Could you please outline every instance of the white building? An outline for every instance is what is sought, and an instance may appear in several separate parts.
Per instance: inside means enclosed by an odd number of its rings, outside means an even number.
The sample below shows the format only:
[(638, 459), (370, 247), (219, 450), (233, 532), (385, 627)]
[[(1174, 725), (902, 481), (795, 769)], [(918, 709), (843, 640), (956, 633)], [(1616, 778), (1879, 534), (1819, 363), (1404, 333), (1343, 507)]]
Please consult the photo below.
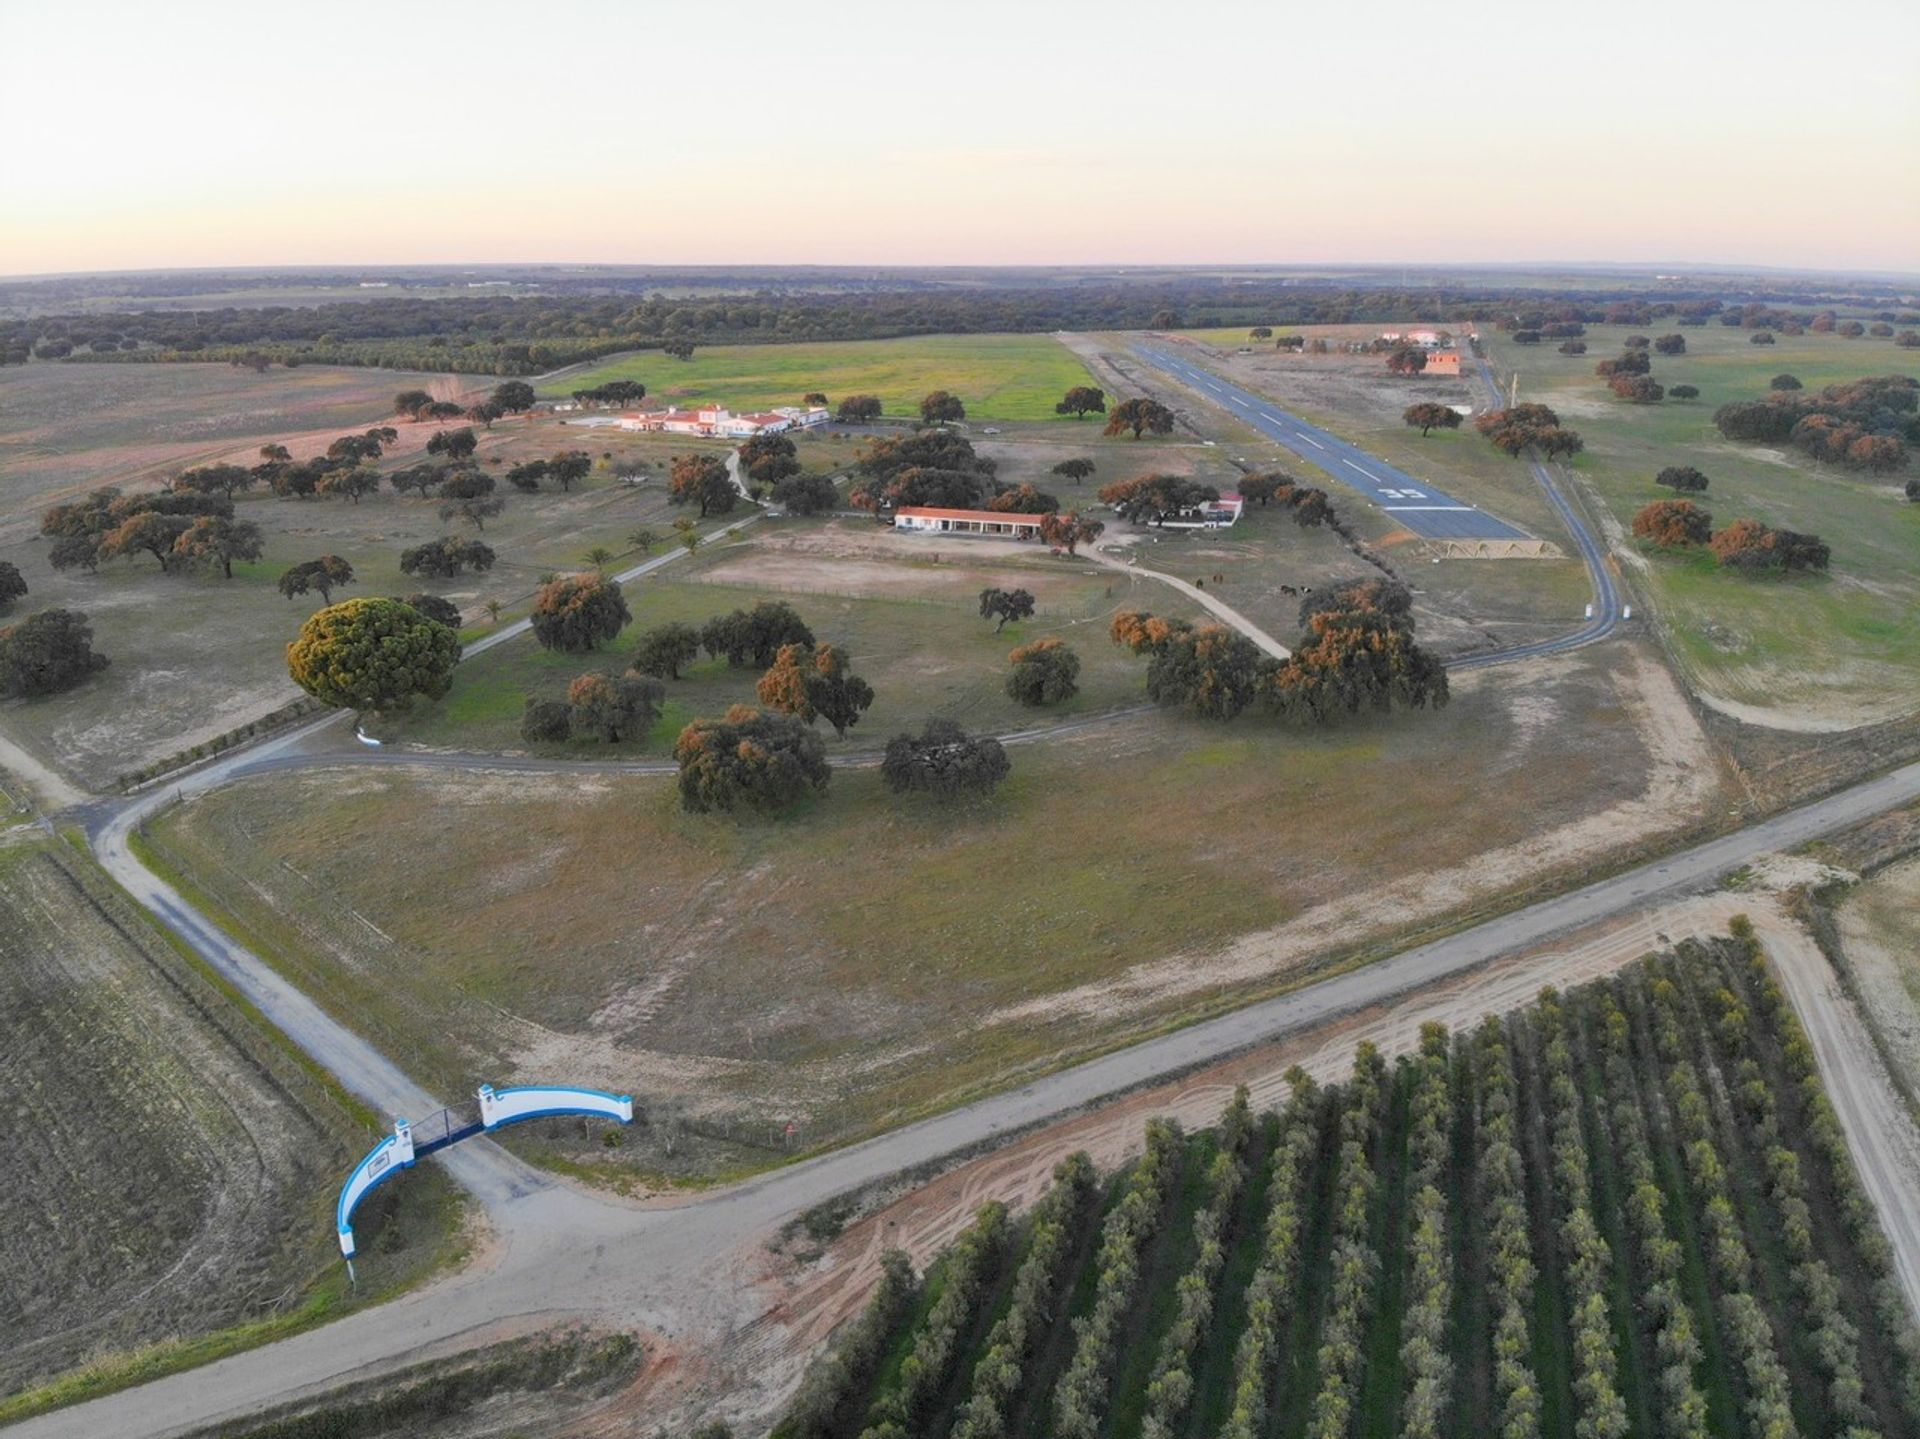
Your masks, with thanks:
[(818, 408), (819, 420), (796, 420), (792, 411), (769, 411), (737, 416), (723, 407), (709, 405), (686, 410), (673, 405), (665, 409), (626, 412), (618, 422), (620, 428), (633, 431), (678, 434), (704, 437), (747, 438), (825, 422), (826, 409)]

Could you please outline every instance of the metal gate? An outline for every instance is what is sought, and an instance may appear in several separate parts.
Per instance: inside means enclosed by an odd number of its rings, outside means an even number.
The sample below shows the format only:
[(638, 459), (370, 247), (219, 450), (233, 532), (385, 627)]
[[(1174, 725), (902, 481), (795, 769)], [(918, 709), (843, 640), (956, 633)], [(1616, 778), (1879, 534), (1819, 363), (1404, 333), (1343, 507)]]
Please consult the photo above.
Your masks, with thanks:
[(481, 1132), (483, 1128), (478, 1101), (474, 1100), (450, 1107), (411, 1124), (416, 1155), (425, 1155)]

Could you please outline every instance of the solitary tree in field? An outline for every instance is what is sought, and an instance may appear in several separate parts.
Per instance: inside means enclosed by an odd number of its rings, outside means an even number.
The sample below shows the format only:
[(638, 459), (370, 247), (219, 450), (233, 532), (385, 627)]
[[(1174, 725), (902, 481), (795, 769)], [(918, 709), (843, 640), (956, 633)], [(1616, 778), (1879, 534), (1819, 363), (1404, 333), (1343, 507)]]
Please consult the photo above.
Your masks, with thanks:
[(1686, 352), (1686, 341), (1684, 336), (1678, 333), (1673, 333), (1654, 339), (1652, 347), (1655, 351), (1664, 355), (1678, 355)]
[(499, 384), (491, 394), (488, 403), (503, 413), (509, 414), (525, 412), (533, 407), (536, 398), (533, 388), (524, 381), (510, 380)]
[(586, 553), (585, 558), (589, 564), (598, 570), (603, 570), (608, 562), (614, 558), (614, 553), (609, 549), (603, 546), (594, 546)]
[(597, 574), (562, 575), (544, 584), (536, 594), (532, 611), (532, 630), (542, 647), (573, 653), (586, 652), (614, 639), (632, 618), (617, 582)]
[(1429, 402), (1422, 402), (1408, 407), (1403, 414), (1403, 422), (1410, 427), (1418, 427), (1425, 438), (1433, 428), (1456, 429), (1461, 425), (1462, 416), (1450, 406)]
[(880, 418), (883, 412), (881, 398), (871, 395), (852, 395), (841, 399), (836, 411), (836, 419), (842, 423), (868, 423)]
[(1829, 547), (1815, 535), (1775, 529), (1752, 519), (1740, 519), (1712, 535), (1709, 545), (1722, 567), (1753, 573), (1773, 570), (1827, 569), (1830, 557)]
[(990, 793), (1007, 775), (1011, 768), (1003, 745), (991, 736), (970, 736), (961, 726), (949, 719), (930, 719), (919, 735), (899, 734), (889, 741), (881, 768), (882, 780), (895, 794), (926, 793), (941, 799)]
[(1096, 470), (1095, 462), (1085, 458), (1072, 458), (1055, 465), (1051, 470), (1052, 474), (1066, 478), (1077, 484), (1092, 476)]
[(1689, 384), (1677, 384), (1669, 387), (1667, 393), (1669, 398), (1683, 401), (1697, 398), (1700, 392), (1697, 386)]
[(942, 424), (963, 420), (966, 416), (965, 407), (960, 398), (944, 390), (935, 390), (924, 397), (920, 404), (921, 418), (928, 424)]
[(739, 609), (710, 619), (700, 632), (701, 643), (710, 656), (725, 657), (730, 667), (771, 667), (780, 649), (790, 644), (809, 649), (816, 643), (814, 634), (794, 608), (786, 602), (762, 600), (749, 609)]
[(1387, 366), (1390, 373), (1401, 375), (1417, 375), (1425, 370), (1428, 357), (1424, 348), (1414, 345), (1397, 345), (1387, 355)]
[(1270, 326), (1261, 325), (1252, 327), (1249, 331), (1249, 338), (1256, 341), (1269, 339), (1273, 337), (1273, 332)]
[(700, 648), (699, 632), (692, 626), (681, 622), (668, 622), (652, 628), (639, 637), (632, 655), (632, 668), (642, 674), (677, 680), (683, 667), (696, 659)]
[(1655, 483), (1673, 490), (1677, 493), (1693, 493), (1704, 492), (1708, 487), (1708, 479), (1703, 472), (1692, 466), (1668, 466), (1659, 471), (1655, 478)]
[(749, 480), (756, 486), (770, 488), (780, 481), (802, 471), (794, 442), (784, 434), (765, 434), (749, 438), (738, 449), (740, 466)]
[(690, 361), (695, 350), (694, 342), (681, 339), (668, 341), (661, 346), (662, 352), (670, 357), (684, 362)]
[[(394, 399), (395, 412), (418, 422), (434, 402), (433, 395), (422, 389), (410, 389), (399, 392)], [(289, 457), (283, 453), (278, 458), (283, 460)]]
[(774, 484), (770, 500), (791, 515), (802, 516), (817, 514), (834, 509), (840, 502), (839, 490), (833, 480), (827, 475), (802, 473), (787, 476)]
[(92, 631), (84, 612), (54, 609), (31, 614), (14, 624), (0, 629), (0, 698), (39, 697), (69, 689), (108, 664), (107, 659), (91, 650)]
[(758, 699), (768, 709), (792, 715), (809, 725), (817, 718), (826, 718), (841, 739), (871, 705), (875, 696), (870, 684), (851, 672), (851, 660), (845, 649), (829, 644), (812, 649), (800, 644), (783, 645), (757, 686)]
[(1130, 431), (1135, 442), (1146, 432), (1162, 435), (1171, 433), (1175, 420), (1174, 412), (1158, 402), (1147, 398), (1135, 398), (1120, 402), (1110, 413), (1104, 429), (1105, 435), (1114, 436)]
[(982, 591), (979, 598), (979, 613), (982, 618), (997, 619), (995, 634), (1002, 632), (1006, 623), (1030, 618), (1035, 612), (1035, 598), (1028, 590), (1019, 588), (1010, 591), (997, 588), (987, 588)]
[(1803, 389), (1803, 382), (1790, 373), (1783, 373), (1773, 377), (1769, 382), (1769, 390), (1779, 392), (1797, 391)]
[(1069, 389), (1062, 400), (1055, 405), (1055, 412), (1062, 415), (1071, 414), (1077, 419), (1083, 419), (1087, 413), (1104, 413), (1106, 409), (1106, 398), (1103, 390), (1097, 387), (1077, 386)]
[(1008, 655), (1011, 668), (1006, 681), (1006, 691), (1011, 698), (1030, 706), (1039, 706), (1064, 701), (1076, 693), (1080, 661), (1076, 653), (1059, 638), (1049, 637), (1017, 647)]
[(669, 478), (669, 500), (674, 505), (697, 504), (700, 518), (705, 518), (711, 513), (727, 513), (733, 509), (738, 497), (724, 462), (712, 454), (691, 454), (674, 457)]
[(719, 719), (696, 719), (681, 732), (674, 751), (680, 769), (679, 788), (683, 808), (694, 814), (748, 808), (775, 810), (787, 807), (809, 792), (825, 790), (831, 773), (821, 738), (796, 718), (736, 705)]
[(0, 561), (0, 610), (5, 609), (14, 601), (27, 595), (29, 591), (26, 582), (15, 565), (10, 562)]
[(815, 391), (808, 393), (802, 397), (802, 405), (812, 407), (826, 407), (829, 402), (827, 395), (822, 392)]
[(592, 469), (592, 461), (587, 452), (579, 450), (557, 452), (548, 462), (548, 473), (564, 492), (570, 492), (572, 484), (585, 479)]
[(695, 553), (703, 541), (703, 537), (699, 533), (696, 520), (686, 517), (681, 517), (673, 522), (674, 537), (690, 558)]
[(1558, 348), (1560, 353), (1571, 356), (1577, 356), (1584, 355), (1587, 351), (1587, 345), (1583, 340), (1571, 339), (1562, 343)]
[(1154, 650), (1148, 667), (1146, 692), (1156, 703), (1180, 707), (1201, 718), (1232, 719), (1254, 702), (1276, 668), (1276, 663), (1239, 632), (1214, 624), (1198, 628), (1185, 627), (1170, 635), (1165, 644)]
[(501, 601), (496, 598), (490, 598), (482, 603), (482, 609), (487, 615), (490, 623), (497, 625), (500, 619), (504, 607)]
[(1664, 387), (1647, 374), (1618, 374), (1610, 380), (1609, 387), (1616, 396), (1637, 403), (1655, 403), (1664, 398)]
[(641, 527), (631, 532), (627, 537), (628, 545), (644, 555), (650, 555), (653, 548), (660, 543), (660, 535), (649, 527)]
[(303, 689), (332, 706), (377, 712), (405, 706), (415, 695), (438, 699), (450, 688), (452, 671), (460, 653), (456, 634), (401, 602), (382, 598), (359, 598), (324, 608), (308, 618), (287, 652), (289, 674)]
[(353, 584), (354, 572), (350, 562), (337, 556), (325, 555), (313, 560), (305, 561), (292, 566), (279, 577), (278, 589), (289, 600), (316, 590), (321, 596), (323, 605), (330, 605), (332, 590)]

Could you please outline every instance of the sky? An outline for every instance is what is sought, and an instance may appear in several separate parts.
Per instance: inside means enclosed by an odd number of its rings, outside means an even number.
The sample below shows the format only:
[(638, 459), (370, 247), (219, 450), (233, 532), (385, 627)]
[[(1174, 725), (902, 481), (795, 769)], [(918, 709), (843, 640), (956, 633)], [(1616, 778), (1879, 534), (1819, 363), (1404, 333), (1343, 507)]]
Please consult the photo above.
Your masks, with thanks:
[(1444, 4), (1082, 0), (789, 3), (423, 3), (0, 0), (0, 82), (9, 139), (0, 156), (0, 274), (187, 266), (527, 262), (666, 264), (894, 264), (1676, 262), (1920, 271), (1920, 3), (1693, 0)]

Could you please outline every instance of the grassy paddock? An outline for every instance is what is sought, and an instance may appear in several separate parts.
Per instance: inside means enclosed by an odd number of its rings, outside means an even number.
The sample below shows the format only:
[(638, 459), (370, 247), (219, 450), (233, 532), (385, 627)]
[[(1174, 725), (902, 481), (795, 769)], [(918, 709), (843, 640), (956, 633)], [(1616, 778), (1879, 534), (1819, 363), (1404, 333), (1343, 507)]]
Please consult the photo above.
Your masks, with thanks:
[(1690, 678), (1703, 693), (1742, 712), (1795, 724), (1842, 727), (1911, 712), (1920, 689), (1920, 628), (1912, 620), (1920, 599), (1920, 509), (1898, 493), (1903, 476), (1865, 476), (1816, 465), (1799, 451), (1725, 441), (1711, 423), (1713, 411), (1724, 402), (1763, 396), (1773, 375), (1794, 373), (1809, 389), (1870, 375), (1915, 374), (1914, 356), (1883, 341), (1808, 334), (1754, 347), (1746, 331), (1713, 325), (1685, 330), (1689, 353), (1654, 357), (1653, 376), (1663, 384), (1695, 384), (1700, 399), (1637, 406), (1614, 399), (1593, 371), (1594, 362), (1617, 353), (1627, 332), (1621, 327), (1590, 326), (1585, 356), (1562, 357), (1549, 345), (1517, 346), (1504, 336), (1490, 336), (1491, 353), (1502, 371), (1519, 370), (1521, 397), (1552, 405), (1587, 441), (1576, 467), (1624, 532), (1639, 507), (1670, 494), (1651, 482), (1666, 465), (1692, 464), (1709, 476), (1710, 490), (1695, 499), (1713, 513), (1716, 527), (1742, 517), (1821, 535), (1833, 549), (1830, 573), (1754, 579), (1721, 570), (1708, 557), (1647, 555), (1636, 568)]
[[(1013, 752), (1013, 778), (987, 803), (952, 810), (891, 799), (872, 770), (840, 769), (826, 795), (776, 819), (684, 816), (667, 779), (327, 772), (244, 781), (173, 812), (154, 831), (155, 847), (304, 987), (392, 1052), (408, 1052), (422, 1081), (456, 1089), (470, 1072), (534, 1071), (561, 1055), (589, 1081), (695, 1106), (708, 1116), (793, 1115), (807, 1145), (854, 1135), (1299, 976), (1293, 961), (1216, 988), (1175, 987), (1112, 1006), (1050, 1008), (1056, 997), (1178, 953), (1199, 972), (1230, 941), (1388, 882), (1462, 862), (1550, 826), (1586, 822), (1643, 789), (1646, 754), (1601, 658), (1520, 691), (1464, 686), (1449, 709), (1315, 734), (1251, 721), (1221, 728), (1156, 716)], [(1336, 793), (1343, 818), (1331, 831), (1309, 820)], [(622, 1162), (669, 1168), (638, 1141)], [(1320, 934), (1318, 952), (1361, 938)]]
[(690, 361), (679, 361), (657, 352), (641, 352), (605, 362), (547, 386), (541, 393), (560, 396), (616, 379), (641, 380), (658, 399), (718, 401), (738, 411), (798, 403), (804, 394), (819, 390), (835, 402), (851, 394), (878, 394), (888, 415), (915, 416), (922, 396), (942, 388), (962, 397), (971, 420), (1054, 421), (1053, 407), (1070, 387), (1095, 383), (1077, 358), (1048, 335), (926, 335), (901, 339), (784, 345), (726, 345), (697, 348)]

